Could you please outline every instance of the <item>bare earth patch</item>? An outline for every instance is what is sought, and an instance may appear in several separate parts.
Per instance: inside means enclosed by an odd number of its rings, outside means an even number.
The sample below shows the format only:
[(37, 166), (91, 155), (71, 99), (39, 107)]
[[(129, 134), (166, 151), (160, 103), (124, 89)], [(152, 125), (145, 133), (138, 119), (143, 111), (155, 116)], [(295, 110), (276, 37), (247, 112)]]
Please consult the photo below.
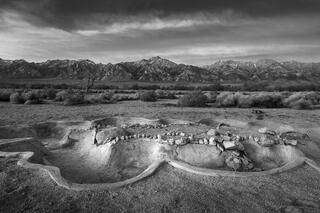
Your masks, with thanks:
[[(181, 108), (165, 105), (171, 102), (166, 100), (154, 103), (145, 103), (138, 101), (125, 102), (117, 104), (86, 106), (70, 106), (50, 105), (22, 106), (0, 103), (1, 139), (28, 137), (38, 138), (34, 141), (14, 142), (8, 146), (8, 140), (0, 146), (0, 151), (13, 154), (9, 158), (0, 158), (0, 212), (55, 212), (59, 211), (78, 212), (214, 212), (279, 212), (296, 208), (308, 212), (319, 212), (320, 182), (317, 167), (320, 162), (319, 146), (320, 138), (319, 110), (307, 111), (283, 109), (264, 109), (263, 120), (256, 120), (257, 116), (249, 109)], [(272, 148), (260, 146), (253, 142), (242, 142), (247, 152), (246, 154), (261, 171), (234, 171), (225, 165), (225, 161), (227, 150), (221, 151), (216, 145), (200, 144), (198, 140), (203, 139), (208, 131), (221, 122), (228, 123), (231, 127), (221, 127), (222, 136), (229, 131), (236, 135), (259, 135), (258, 130), (264, 127), (273, 130), (289, 131), (293, 129), (308, 134), (312, 142), (305, 142), (294, 145), (276, 145)], [(69, 185), (75, 186), (96, 184), (94, 190), (75, 191), (57, 185), (45, 169), (28, 169), (17, 165), (17, 161), (22, 159), (19, 153), (14, 156), (13, 152), (24, 152), (31, 151), (35, 153), (29, 161), (33, 164), (58, 167), (61, 171), (61, 175)], [(115, 138), (103, 138), (101, 144), (95, 144), (95, 134), (114, 126), (127, 129), (131, 134), (114, 143)], [(99, 190), (99, 184), (116, 183), (137, 177), (160, 159), (166, 162), (160, 164), (140, 180), (111, 189)], [(172, 145), (167, 132), (193, 134), (198, 142), (178, 145), (178, 138)], [(268, 171), (286, 166), (288, 162), (296, 162), (293, 166), (286, 167), (277, 174), (269, 175)], [(170, 124), (181, 120), (193, 123), (200, 121), (196, 126), (185, 123)], [(134, 126), (135, 123), (157, 126), (159, 123), (159, 128), (150, 128), (146, 126)], [(127, 118), (125, 119), (107, 119), (108, 122), (95, 120), (104, 117), (115, 118)], [(159, 143), (156, 138), (159, 134), (167, 137), (162, 138), (165, 142)], [(313, 160), (304, 164), (306, 158)], [(78, 130), (68, 131), (71, 127)], [(56, 119), (65, 121), (56, 123)], [(246, 175), (260, 173), (264, 175)]]

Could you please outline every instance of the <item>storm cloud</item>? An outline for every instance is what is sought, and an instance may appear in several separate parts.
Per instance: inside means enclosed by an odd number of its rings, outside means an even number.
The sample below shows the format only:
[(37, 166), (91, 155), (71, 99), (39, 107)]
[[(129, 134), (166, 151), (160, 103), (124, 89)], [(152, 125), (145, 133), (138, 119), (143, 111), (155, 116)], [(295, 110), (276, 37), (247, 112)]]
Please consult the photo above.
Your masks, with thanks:
[(22, 58), (38, 61), (55, 58), (70, 58), (74, 59), (87, 58), (100, 62), (114, 62), (147, 58), (158, 55), (183, 63), (202, 64), (212, 63), (219, 59), (229, 59), (252, 60), (264, 57), (273, 58), (281, 60), (296, 60), (309, 61), (320, 60), (320, 0), (200, 0), (195, 1), (187, 0), (92, 0), (88, 1), (70, 0), (0, 0), (0, 58)]

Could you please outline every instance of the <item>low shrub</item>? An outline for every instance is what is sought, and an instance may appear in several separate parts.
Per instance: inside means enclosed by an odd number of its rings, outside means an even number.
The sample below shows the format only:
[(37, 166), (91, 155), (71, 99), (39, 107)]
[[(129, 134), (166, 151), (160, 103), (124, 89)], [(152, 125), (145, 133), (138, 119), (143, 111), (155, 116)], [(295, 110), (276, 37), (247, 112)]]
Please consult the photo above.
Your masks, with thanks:
[(65, 100), (68, 95), (69, 95), (70, 91), (62, 90), (63, 91), (58, 91), (60, 92), (56, 93), (55, 101), (61, 102)]
[(320, 102), (320, 94), (317, 92), (300, 92), (292, 94), (289, 97), (285, 98), (283, 102), (286, 107), (297, 109), (309, 109), (313, 108), (314, 105), (318, 105)]
[(208, 103), (215, 103), (217, 98), (218, 94), (216, 91), (213, 91), (205, 93), (206, 97), (207, 95)]
[(25, 100), (22, 95), (21, 93), (16, 92), (10, 95), (10, 102), (14, 104), (24, 104)]
[(294, 102), (291, 102), (289, 105), (290, 108), (301, 110), (302, 109), (312, 109), (313, 107), (313, 105), (311, 101), (309, 100), (304, 99), (300, 99)]
[(176, 95), (175, 94), (175, 93), (169, 91), (158, 89), (160, 90), (156, 90), (155, 92), (157, 96), (158, 99), (177, 99)]
[(11, 101), (10, 100), (10, 95), (14, 92), (11, 90), (0, 90), (0, 101), (7, 102)]
[(103, 93), (97, 94), (93, 96), (90, 97), (88, 101), (91, 103), (97, 103), (102, 104), (113, 103), (117, 102), (117, 98), (114, 94), (114, 92), (110, 91), (106, 91)]
[(130, 95), (132, 96), (126, 95), (117, 95), (116, 98), (118, 101), (128, 101), (137, 100), (140, 98), (136, 95), (132, 95), (134, 96)]
[(205, 107), (207, 103), (208, 99), (206, 95), (205, 95), (200, 91), (196, 91), (186, 94), (179, 99), (177, 105), (181, 107)]
[(155, 92), (156, 91), (142, 91), (144, 92), (139, 92), (139, 98), (141, 101), (148, 102), (153, 102), (157, 101), (157, 96)]
[(223, 92), (219, 94), (216, 98), (216, 100), (217, 106), (222, 107), (233, 107), (237, 105), (237, 102), (235, 94), (231, 92)]
[(254, 95), (253, 96), (253, 102), (252, 107), (273, 108), (279, 108), (283, 107), (283, 96), (279, 93), (272, 93), (260, 92)]
[(69, 92), (66, 96), (63, 103), (68, 106), (74, 105), (78, 105), (83, 104), (85, 103), (84, 94), (83, 92)]
[(25, 101), (25, 104), (38, 104), (42, 103), (41, 97), (39, 96), (41, 96), (39, 91), (29, 91), (25, 93), (23, 93), (23, 97)]
[(42, 90), (41, 93), (41, 98), (50, 100), (54, 100), (56, 97), (56, 93), (57, 93), (55, 89), (53, 88), (46, 88)]
[(252, 107), (271, 108), (279, 108), (283, 106), (282, 99), (283, 101), (283, 95), (282, 97), (280, 93), (268, 93), (262, 92), (255, 94), (244, 94), (239, 92), (235, 93), (229, 92), (223, 92), (217, 96), (217, 101), (216, 99), (217, 106), (222, 107), (233, 107), (248, 108)]

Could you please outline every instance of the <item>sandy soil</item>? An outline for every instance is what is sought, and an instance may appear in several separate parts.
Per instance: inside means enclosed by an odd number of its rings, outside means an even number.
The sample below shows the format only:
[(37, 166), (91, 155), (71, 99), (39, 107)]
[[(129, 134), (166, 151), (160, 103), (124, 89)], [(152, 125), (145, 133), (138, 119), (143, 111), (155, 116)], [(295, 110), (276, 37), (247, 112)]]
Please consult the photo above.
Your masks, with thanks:
[[(287, 206), (297, 207), (304, 212), (320, 212), (320, 176), (318, 172), (307, 165), (291, 171), (270, 176), (239, 178), (226, 177), (222, 178), (198, 176), (175, 169), (168, 165), (163, 165), (153, 176), (129, 186), (110, 191), (85, 191), (79, 192), (69, 191), (56, 185), (45, 172), (38, 170), (28, 170), (16, 165), (17, 159), (8, 159), (0, 158), (0, 212), (284, 212)], [(31, 124), (53, 120), (84, 120), (108, 115), (135, 116), (149, 118), (172, 118), (195, 121), (208, 118), (229, 118), (247, 121), (256, 121), (256, 115), (252, 114), (250, 109), (180, 108), (172, 106), (173, 101), (163, 100), (155, 103), (145, 103), (138, 101), (123, 102), (118, 104), (104, 105), (76, 106), (70, 107), (58, 105), (13, 105), (9, 103), (0, 103), (0, 125)], [(263, 119), (303, 128), (320, 127), (320, 110), (306, 111), (287, 109), (262, 109), (266, 114)]]

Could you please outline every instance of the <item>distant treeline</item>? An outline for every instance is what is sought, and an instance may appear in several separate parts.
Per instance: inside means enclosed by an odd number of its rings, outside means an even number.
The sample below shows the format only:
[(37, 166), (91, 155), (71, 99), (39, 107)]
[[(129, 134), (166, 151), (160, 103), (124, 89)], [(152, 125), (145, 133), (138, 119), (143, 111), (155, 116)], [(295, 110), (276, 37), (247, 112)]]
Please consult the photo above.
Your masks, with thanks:
[[(280, 80), (276, 81), (269, 81), (247, 82), (235, 84), (222, 84), (218, 83), (202, 85), (192, 85), (187, 83), (165, 84), (158, 83), (152, 84), (140, 84), (136, 83), (116, 84), (100, 84), (94, 85), (92, 89), (99, 90), (119, 89), (132, 90), (155, 90), (159, 89), (166, 90), (190, 90), (213, 91), (320, 91), (320, 82), (298, 81), (289, 81)], [(42, 89), (46, 88), (61, 89), (83, 89), (83, 86), (79, 84), (66, 84), (64, 83), (60, 84), (26, 83), (4, 83), (0, 83), (0, 88), (27, 89)]]

